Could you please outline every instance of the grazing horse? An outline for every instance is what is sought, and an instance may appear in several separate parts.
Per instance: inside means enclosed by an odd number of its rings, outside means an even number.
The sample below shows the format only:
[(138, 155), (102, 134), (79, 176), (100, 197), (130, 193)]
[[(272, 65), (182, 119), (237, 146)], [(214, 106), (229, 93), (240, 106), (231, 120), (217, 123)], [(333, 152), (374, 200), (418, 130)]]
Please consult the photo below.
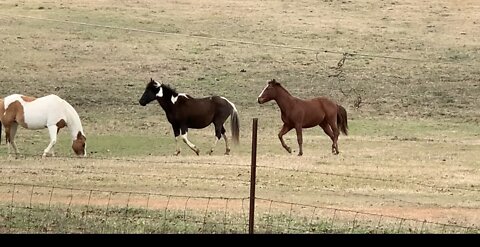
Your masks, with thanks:
[(46, 157), (48, 153), (54, 156), (54, 146), (57, 140), (57, 135), (60, 129), (68, 126), (72, 137), (72, 148), (77, 156), (86, 156), (86, 139), (79, 116), (75, 109), (66, 101), (54, 94), (38, 98), (31, 97), (18, 94), (13, 94), (4, 98), (0, 103), (0, 130), (2, 125), (4, 125), (9, 155), (11, 154), (10, 149), (10, 145), (12, 146), (17, 158), (19, 154), (15, 141), (18, 124), (27, 129), (39, 129), (48, 128), (50, 139), (50, 143), (44, 151), (42, 157)]
[(283, 135), (287, 134), (291, 129), (295, 128), (299, 147), (299, 156), (303, 155), (302, 144), (303, 144), (302, 133), (302, 128), (310, 128), (319, 125), (332, 140), (332, 154), (339, 154), (337, 141), (341, 130), (346, 135), (348, 134), (347, 113), (345, 108), (324, 97), (319, 97), (307, 100), (305, 100), (292, 96), (280, 83), (273, 79), (267, 83), (267, 85), (260, 94), (257, 100), (260, 105), (271, 100), (275, 100), (279, 107), (281, 112), (281, 118), (284, 124), (279, 133), (278, 136), (283, 147), (291, 154), (291, 148), (286, 145), (283, 139)]
[(177, 155), (181, 152), (178, 142), (179, 135), (188, 146), (199, 156), (199, 149), (192, 143), (188, 140), (187, 136), (188, 128), (201, 129), (206, 127), (213, 123), (215, 128), (215, 134), (216, 138), (209, 152), (211, 156), (217, 143), (223, 135), (225, 141), (226, 149), (225, 153), (227, 156), (230, 152), (227, 136), (225, 135), (226, 131), (223, 125), (228, 117), (231, 116), (231, 128), (233, 140), (236, 145), (239, 141), (239, 122), (238, 113), (235, 105), (224, 97), (214, 96), (203, 98), (193, 98), (192, 96), (182, 93), (177, 93), (174, 88), (151, 79), (147, 85), (145, 90), (139, 101), (140, 105), (144, 106), (156, 99), (166, 114), (168, 120), (172, 126), (176, 142), (176, 151), (173, 155)]

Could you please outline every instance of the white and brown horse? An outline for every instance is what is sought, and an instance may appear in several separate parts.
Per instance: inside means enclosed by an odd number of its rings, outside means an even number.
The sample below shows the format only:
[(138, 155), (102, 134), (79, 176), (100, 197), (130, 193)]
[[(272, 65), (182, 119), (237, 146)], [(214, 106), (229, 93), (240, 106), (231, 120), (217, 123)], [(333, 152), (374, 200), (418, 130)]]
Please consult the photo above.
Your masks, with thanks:
[(50, 139), (50, 143), (44, 151), (42, 157), (49, 155), (55, 156), (53, 148), (57, 140), (57, 135), (60, 129), (68, 126), (73, 142), (72, 147), (76, 155), (82, 156), (86, 156), (86, 137), (78, 113), (68, 102), (53, 94), (39, 98), (30, 97), (18, 94), (12, 94), (0, 101), (0, 136), (2, 124), (5, 128), (6, 140), (10, 156), (10, 145), (18, 158), (19, 153), (15, 141), (18, 124), (25, 128), (34, 130), (39, 129), (48, 128)]
[(177, 93), (174, 89), (169, 86), (151, 79), (147, 85), (145, 90), (139, 101), (140, 105), (144, 106), (156, 99), (165, 112), (167, 119), (172, 126), (176, 142), (176, 150), (175, 155), (180, 154), (180, 148), (178, 144), (179, 135), (187, 145), (199, 156), (199, 149), (187, 139), (187, 133), (189, 128), (200, 129), (204, 128), (213, 123), (215, 128), (215, 141), (208, 153), (212, 154), (218, 141), (223, 137), (225, 141), (226, 149), (225, 153), (227, 156), (230, 152), (230, 148), (226, 134), (226, 131), (223, 125), (230, 115), (231, 121), (231, 128), (233, 141), (235, 144), (239, 143), (239, 119), (237, 110), (234, 104), (224, 97), (216, 96), (201, 98), (195, 98), (187, 94), (181, 93)]

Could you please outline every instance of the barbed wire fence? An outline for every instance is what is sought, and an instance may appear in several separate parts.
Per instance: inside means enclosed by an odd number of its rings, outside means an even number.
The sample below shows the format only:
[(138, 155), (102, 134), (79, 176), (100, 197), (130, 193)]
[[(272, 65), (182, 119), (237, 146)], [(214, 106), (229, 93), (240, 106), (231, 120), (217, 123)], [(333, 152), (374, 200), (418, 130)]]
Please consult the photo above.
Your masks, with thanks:
[[(429, 188), (439, 191), (447, 191), (454, 190), (466, 192), (480, 192), (480, 189), (473, 187), (439, 186), (425, 182), (410, 180), (391, 179), (382, 177), (373, 177), (350, 174), (327, 172), (313, 170), (279, 167), (264, 164), (256, 166), (257, 168), (307, 174), (340, 177), (348, 179), (354, 179), (376, 181), (398, 184), (414, 184), (422, 187)], [(202, 165), (226, 167), (225, 166), (243, 169), (250, 169), (249, 165), (230, 162), (217, 162), (209, 160), (205, 161), (181, 159), (182, 160), (157, 160), (133, 158), (99, 157), (90, 156), (79, 158), (69, 155), (57, 155), (53, 157), (48, 157), (48, 159), (53, 159), (61, 161), (82, 160), (118, 161), (140, 164), (145, 163), (162, 165), (163, 164), (186, 165), (202, 164)], [(45, 171), (75, 173), (75, 172), (125, 176), (135, 176), (139, 177), (152, 176), (162, 176), (158, 174), (134, 173), (125, 173), (109, 171), (86, 170), (85, 168), (73, 169), (34, 168), (30, 167), (17, 167), (1, 166), (1, 170), (37, 171)], [(15, 160), (34, 158), (40, 158), (42, 154), (28, 153), (23, 153)], [(232, 179), (221, 177), (222, 180), (234, 181), (248, 183), (250, 182), (239, 179)], [(200, 176), (189, 176), (185, 178), (198, 179), (210, 179)], [(292, 186), (294, 185), (285, 183), (284, 185)]]
[[(268, 205), (268, 209), (264, 209), (261, 222), (256, 226), (260, 231), (268, 233), (376, 233), (374, 234), (383, 233), (477, 233), (479, 229), (474, 227), (468, 227), (459, 225), (440, 223), (430, 221), (372, 213), (329, 207), (315, 206), (297, 203), (286, 202), (269, 199), (260, 198), (256, 198), (257, 203)], [(280, 207), (283, 209), (281, 213), (278, 212)], [(284, 218), (278, 217), (280, 215), (289, 217)], [(292, 218), (295, 214), (296, 218)]]
[[(0, 203), (0, 228), (4, 232), (52, 232), (75, 233), (248, 233), (248, 198), (194, 196), (92, 189), (82, 189), (70, 187), (50, 186), (20, 183), (0, 183), (0, 195), (3, 199)], [(255, 233), (479, 233), (480, 228), (422, 220), (329, 207), (315, 206), (256, 197), (256, 216)]]
[[(262, 165), (257, 165), (257, 168), (307, 174), (340, 177), (348, 179), (354, 179), (376, 181), (398, 184), (414, 184), (423, 187), (433, 189), (437, 191), (447, 191), (454, 190), (466, 192), (480, 192), (480, 189), (473, 187), (439, 186), (422, 182), (411, 180), (390, 179), (382, 177), (373, 177), (350, 174), (327, 172), (312, 170), (278, 167), (270, 165)], [(48, 157), (48, 159), (53, 159), (61, 161), (82, 160), (118, 161), (140, 164), (144, 163), (155, 164), (159, 164), (190, 165), (199, 164), (211, 166), (231, 167), (245, 169), (249, 169), (250, 165), (244, 164), (244, 165), (236, 163), (208, 161), (190, 160), (185, 159), (179, 160), (154, 160), (134, 158), (97, 157), (90, 156), (79, 158), (69, 155), (57, 155), (53, 157)], [(14, 166), (16, 167), (1, 166), (0, 170), (38, 171), (47, 171), (73, 173), (78, 172), (111, 175), (144, 177), (147, 176), (162, 176), (158, 174), (134, 173), (125, 173), (109, 171), (99, 171), (95, 170), (89, 171), (84, 168), (74, 169), (63, 169), (22, 167)], [(40, 158), (42, 154), (27, 153), (23, 153), (15, 160), (33, 158)], [(248, 183), (250, 182), (239, 179), (232, 179), (221, 177), (222, 180), (234, 181)], [(210, 179), (200, 176), (189, 176), (185, 178), (198, 179)], [(285, 183), (284, 185), (291, 186), (295, 185)]]
[(194, 196), (107, 190), (77, 188), (20, 183), (0, 183), (0, 195), (2, 199), (0, 203), (0, 228), (10, 232), (42, 232), (115, 233), (223, 233), (245, 233), (248, 225), (246, 218), (247, 207), (246, 198)]
[[(213, 197), (189, 195), (178, 195), (144, 192), (110, 190), (106, 189), (51, 186), (32, 183), (0, 182), (0, 228), (4, 232), (67, 232), (90, 233), (248, 233), (249, 197)], [(276, 200), (255, 196), (255, 233), (479, 233), (480, 229), (475, 226), (467, 226), (434, 222), (421, 219), (416, 219), (337, 208)], [(276, 167), (271, 165), (260, 165), (257, 169), (266, 169), (298, 174), (308, 174), (359, 180), (378, 181), (394, 184), (414, 184), (440, 192), (455, 190), (461, 192), (478, 192), (478, 189), (450, 186), (444, 187), (418, 182), (355, 175)], [(0, 173), (12, 172), (63, 173), (69, 174), (84, 173), (100, 174), (106, 176), (133, 176), (137, 177), (156, 176), (161, 177), (161, 174), (124, 173), (118, 172), (89, 170), (84, 168), (74, 169), (65, 169), (18, 167), (2, 166)], [(156, 161), (160, 164), (179, 164), (188, 166), (194, 164), (219, 165), (245, 169), (250, 167), (233, 163), (224, 163), (178, 160), (180, 161)], [(184, 179), (217, 180), (239, 182), (247, 186), (249, 181), (219, 177), (206, 177), (198, 174), (194, 176), (188, 176)], [(88, 157), (84, 159), (130, 162), (140, 164), (148, 161), (141, 159), (105, 158)], [(53, 157), (61, 162), (77, 159), (67, 156)], [(365, 197), (373, 195), (350, 192), (346, 194)], [(297, 184), (282, 183), (290, 188), (303, 187)], [(260, 177), (255, 183), (265, 185), (264, 179)], [(389, 198), (395, 202), (405, 202), (397, 198)], [(24, 155), (25, 160), (30, 155)], [(271, 184), (266, 186), (281, 186)], [(421, 205), (419, 202), (409, 202)]]

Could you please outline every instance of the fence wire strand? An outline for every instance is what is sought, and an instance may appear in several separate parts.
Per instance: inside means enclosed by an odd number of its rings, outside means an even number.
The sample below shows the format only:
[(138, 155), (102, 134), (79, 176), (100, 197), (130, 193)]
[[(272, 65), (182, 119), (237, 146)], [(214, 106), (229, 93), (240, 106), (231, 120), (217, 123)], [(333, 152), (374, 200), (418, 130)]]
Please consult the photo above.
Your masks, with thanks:
[[(24, 229), (15, 225), (15, 218), (20, 217), (13, 214), (15, 208), (18, 215), (20, 210), (28, 210), (28, 216), (30, 223), (37, 220), (35, 213), (37, 209), (49, 215), (57, 211), (66, 211), (61, 214), (70, 218), (75, 217), (75, 211), (80, 210), (80, 217), (82, 224), (78, 229), (82, 232), (87, 233), (92, 231), (89, 227), (97, 221), (102, 223), (98, 232), (121, 232), (125, 233), (142, 232), (176, 232), (172, 225), (179, 214), (183, 216), (183, 228), (180, 232), (186, 233), (198, 231), (202, 233), (217, 232), (247, 232), (248, 225), (244, 202), (247, 198), (177, 196), (173, 195), (142, 193), (87, 189), (70, 188), (16, 183), (0, 183), (0, 187), (10, 188), (10, 201), (7, 207), (10, 215), (2, 224), (11, 231), (35, 231), (35, 226)], [(381, 232), (381, 222), (389, 219), (398, 221), (394, 225), (395, 232), (400, 233), (411, 229), (403, 225), (407, 222), (416, 226), (413, 231), (426, 232), (430, 231), (426, 224), (436, 227), (442, 227), (441, 232), (451, 231), (480, 232), (478, 228), (413, 219), (365, 212), (281, 201), (262, 198), (256, 198), (257, 202), (263, 202), (265, 206), (259, 206), (258, 215), (257, 232), (278, 233), (313, 232), (318, 231), (322, 221), (326, 222), (331, 219), (326, 229), (320, 231), (325, 232), (338, 232), (345, 231), (354, 233), (365, 227), (360, 219), (361, 217), (378, 218), (376, 229), (372, 230)], [(167, 199), (163, 212), (163, 224), (161, 228), (155, 229), (148, 225), (156, 220), (162, 221), (162, 217), (157, 218), (140, 214), (137, 210), (142, 209), (146, 212), (156, 212), (155, 208), (146, 209), (145, 204), (137, 199), (133, 205), (132, 196), (136, 194), (141, 195), (143, 199), (152, 202), (154, 196), (160, 196)], [(51, 232), (59, 231), (49, 217), (45, 217), (42, 221), (42, 231)], [(46, 207), (42, 210), (41, 201), (36, 202), (32, 200), (34, 191), (41, 194), (43, 189), (47, 198)], [(200, 199), (204, 201), (206, 207), (203, 212), (198, 210), (193, 204), (190, 208), (189, 200)], [(173, 207), (169, 208), (172, 198), (186, 200), (182, 209)], [(238, 201), (241, 207), (237, 214), (232, 207), (230, 213), (227, 209), (230, 202)], [(74, 198), (81, 201), (82, 194), (87, 194), (87, 202), (83, 209), (79, 203), (73, 204)], [(278, 213), (272, 212), (288, 205), (288, 209), (284, 217), (279, 217)], [(104, 193), (108, 199), (106, 206), (102, 206), (100, 199)], [(118, 219), (124, 222), (124, 228), (112, 226)], [(225, 202), (224, 206), (211, 206), (214, 200)], [(122, 196), (127, 196), (126, 201), (122, 207), (118, 202)], [(117, 209), (110, 208), (113, 198), (117, 201)], [(31, 193), (30, 198), (26, 200), (21, 198), (24, 193)], [(93, 204), (95, 192), (101, 192), (95, 198), (97, 202)], [(67, 202), (61, 199), (67, 195)], [(276, 225), (275, 232), (271, 227)], [(2, 209), (0, 204), (0, 218)], [(317, 212), (322, 212), (319, 217)], [(371, 224), (374, 220), (368, 220)], [(140, 224), (135, 228), (134, 224)], [(161, 201), (156, 201), (157, 205)]]
[[(340, 51), (332, 49), (322, 48), (312, 48), (277, 44), (269, 43), (265, 43), (250, 41), (230, 39), (215, 37), (209, 37), (198, 35), (187, 34), (175, 32), (158, 31), (145, 29), (107, 25), (83, 22), (39, 17), (23, 15), (16, 15), (1, 13), (0, 15), (10, 18), (17, 19), (28, 19), (51, 22), (61, 23), (71, 25), (90, 26), (88, 27), (100, 28), (124, 31), (164, 35), (175, 36), (185, 38), (191, 38), (221, 42), (230, 43), (234, 43), (244, 45), (249, 45), (285, 49), (307, 51), (315, 53), (316, 58), (320, 52), (327, 53), (345, 55), (346, 54), (352, 57), (361, 57), (383, 59), (400, 60), (424, 63), (450, 64), (458, 64), (458, 62), (453, 62), (441, 60), (432, 60), (411, 58), (372, 54), (353, 52)], [(470, 63), (463, 63), (460, 65), (471, 66), (477, 66)]]

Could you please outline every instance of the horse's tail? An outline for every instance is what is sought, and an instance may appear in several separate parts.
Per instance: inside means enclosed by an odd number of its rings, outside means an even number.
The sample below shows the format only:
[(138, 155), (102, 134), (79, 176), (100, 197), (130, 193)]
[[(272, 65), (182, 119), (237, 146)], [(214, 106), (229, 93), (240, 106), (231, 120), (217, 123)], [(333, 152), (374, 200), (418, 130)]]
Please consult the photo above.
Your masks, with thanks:
[[(4, 98), (0, 98), (0, 115), (2, 115), (3, 116), (5, 111), (4, 106)], [(3, 123), (1, 121), (1, 117), (0, 119), (0, 145), (1, 143), (2, 135), (2, 131)], [(8, 142), (6, 142), (7, 144), (8, 146)]]
[(339, 127), (340, 131), (346, 135), (348, 135), (348, 125), (347, 114), (346, 110), (343, 106), (339, 105), (336, 106), (338, 106), (337, 115), (337, 124)]
[(234, 144), (239, 144), (240, 130), (240, 123), (239, 121), (238, 112), (234, 104), (224, 97), (221, 97), (230, 104), (232, 108), (231, 119), (231, 129), (233, 141)]
[(234, 107), (232, 111), (231, 118), (231, 126), (232, 136), (234, 144), (239, 144), (240, 129), (240, 125), (239, 121), (238, 112), (236, 108)]
[[(4, 102), (3, 98), (0, 98), (0, 114), (3, 115), (4, 113)], [(1, 145), (2, 133), (2, 125), (3, 125), (1, 121), (1, 117), (0, 119), (0, 143)]]

